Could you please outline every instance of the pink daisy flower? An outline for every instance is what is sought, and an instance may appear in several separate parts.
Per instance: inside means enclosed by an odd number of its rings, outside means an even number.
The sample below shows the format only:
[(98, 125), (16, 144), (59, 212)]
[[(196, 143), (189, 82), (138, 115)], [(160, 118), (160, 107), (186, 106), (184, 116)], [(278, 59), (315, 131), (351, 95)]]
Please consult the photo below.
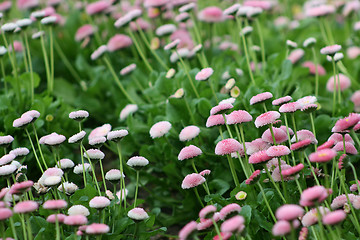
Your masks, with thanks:
[(52, 214), (48, 216), (46, 220), (47, 222), (55, 224), (57, 220), (59, 223), (63, 223), (65, 218), (66, 218), (66, 215), (62, 214)]
[(303, 108), (308, 105), (311, 104), (313, 104), (317, 102), (317, 98), (314, 96), (305, 96), (305, 97), (298, 99), (296, 102), (300, 103), (301, 108)]
[(304, 139), (306, 140), (302, 140), (291, 145), (290, 149), (293, 151), (303, 150), (304, 149), (311, 144), (312, 144), (312, 141), (309, 139)]
[(342, 210), (338, 210), (328, 213), (322, 218), (323, 224), (328, 225), (334, 225), (339, 223), (346, 219), (346, 213)]
[(186, 159), (190, 159), (195, 157), (201, 155), (202, 153), (201, 149), (193, 145), (189, 145), (189, 146), (184, 147), (180, 152), (178, 156), (178, 160), (182, 161)]
[(179, 140), (182, 141), (189, 141), (193, 139), (198, 136), (200, 132), (200, 128), (196, 126), (190, 125), (192, 126), (188, 126), (184, 128), (183, 128), (179, 135)]
[(330, 148), (333, 146), (335, 141), (333, 140), (329, 140), (327, 141), (318, 147), (317, 150), (329, 149)]
[(307, 227), (303, 227), (300, 232), (299, 234), (299, 238), (297, 239), (302, 240), (306, 240), (308, 235), (308, 229)]
[(226, 139), (225, 139), (217, 143), (215, 150), (215, 154), (218, 155), (224, 155), (233, 153), (241, 150), (241, 145), (237, 140), (230, 138)]
[(202, 171), (199, 173), (199, 174), (204, 177), (207, 175), (210, 175), (211, 171), (211, 170), (206, 169)]
[(193, 174), (188, 174), (183, 180), (181, 187), (184, 189), (187, 189), (192, 188), (204, 183), (207, 180), (204, 177), (199, 174), (195, 173), (191, 173)]
[(243, 231), (245, 227), (244, 222), (245, 224), (245, 220), (243, 216), (241, 216), (237, 215), (223, 222), (221, 226), (221, 230), (222, 232), (239, 233)]
[(96, 27), (91, 26), (93, 25), (87, 24), (82, 26), (77, 30), (77, 31), (75, 35), (75, 40), (79, 42), (80, 41), (84, 40), (85, 38), (89, 37), (94, 34), (95, 30), (96, 32)]
[(210, 23), (221, 22), (225, 19), (225, 17), (222, 10), (219, 8), (214, 6), (210, 6), (202, 10), (198, 13), (198, 18), (201, 22), (202, 21)]
[(201, 70), (201, 71), (196, 74), (195, 78), (197, 81), (201, 81), (208, 80), (211, 76), (213, 73), (214, 72), (212, 68), (208, 67), (210, 68), (205, 68)]
[(34, 185), (34, 182), (30, 180), (22, 182), (17, 182), (12, 185), (9, 191), (9, 193), (14, 194), (21, 194), (25, 192), (30, 191), (32, 186)]
[[(291, 166), (285, 163), (285, 164), (281, 162), (281, 174), (280, 172), (280, 168), (278, 164), (277, 165), (274, 169), (271, 176), (275, 182), (279, 182), (282, 181), (282, 176), (283, 176), (283, 180), (286, 181), (292, 180), (295, 178), (291, 176), (284, 177), (284, 175), (282, 173), (282, 171), (287, 170), (291, 168)], [(297, 177), (299, 176), (294, 176)]]
[(107, 48), (109, 52), (113, 52), (121, 49), (126, 48), (132, 45), (132, 41), (131, 38), (126, 35), (122, 34), (116, 34), (116, 35), (109, 39), (108, 43), (107, 44)]
[(271, 157), (279, 157), (284, 156), (290, 154), (290, 150), (287, 146), (281, 145), (275, 145), (277, 146), (272, 146), (268, 149), (266, 150), (266, 154)]
[(37, 202), (33, 201), (25, 201), (17, 203), (14, 207), (14, 212), (17, 213), (29, 213), (34, 211), (38, 209), (39, 206)]
[(220, 114), (215, 114), (217, 115), (210, 115), (207, 120), (206, 125), (206, 127), (210, 127), (220, 125), (224, 125), (225, 123), (224, 117)]
[(266, 150), (262, 150), (262, 151), (257, 152), (253, 154), (249, 157), (249, 163), (252, 164), (256, 164), (265, 162), (273, 158), (268, 155), (267, 156)]
[[(332, 145), (327, 148), (329, 148), (336, 144), (340, 142), (342, 143), (343, 141), (343, 135), (339, 133), (333, 133), (328, 139), (329, 144), (332, 143)], [(345, 134), (345, 142), (349, 142), (353, 144), (355, 144), (354, 140), (352, 138), (349, 134)]]
[(232, 233), (225, 233), (221, 232), (220, 234), (221, 238), (220, 239), (219, 235), (214, 236), (213, 239), (214, 240), (221, 240), (219, 239), (228, 240), (232, 235)]
[(350, 78), (345, 75), (341, 73), (339, 73), (336, 77), (335, 85), (336, 87), (334, 87), (334, 76), (331, 76), (328, 80), (326, 86), (327, 90), (331, 92), (335, 91), (334, 90), (334, 88), (336, 88), (337, 91), (340, 85), (340, 90), (343, 91), (347, 89), (351, 86), (351, 82)]
[(305, 166), (301, 163), (295, 166), (284, 170), (282, 168), (282, 172), (281, 172), (284, 177), (292, 176), (295, 175), (301, 171), (304, 167)]
[(46, 200), (48, 201), (44, 202), (43, 207), (45, 209), (49, 209), (53, 210), (62, 209), (67, 207), (67, 202), (65, 200), (61, 200), (61, 199), (59, 200)]
[(197, 223), (195, 221), (191, 221), (182, 228), (179, 233), (179, 240), (185, 240), (196, 231), (197, 231)]
[[(276, 143), (282, 143), (288, 140), (288, 137), (285, 131), (282, 130), (284, 129), (273, 127), (272, 128), (273, 132)], [(270, 129), (268, 129), (262, 134), (261, 139), (264, 141), (268, 143), (274, 144), (274, 143)]]
[(293, 113), (300, 109), (301, 108), (299, 103), (297, 102), (289, 102), (291, 103), (286, 103), (280, 106), (279, 111), (279, 112), (284, 113)]
[(351, 204), (352, 204), (353, 201), (355, 197), (360, 197), (353, 194), (348, 194), (348, 196), (350, 201), (349, 203), (345, 194), (342, 194), (333, 199), (333, 200), (330, 206), (332, 210), (333, 209), (343, 208), (346, 203)]
[(250, 105), (255, 105), (253, 104), (261, 103), (267, 100), (272, 98), (273, 97), (272, 93), (268, 92), (264, 92), (259, 94), (258, 94), (254, 96), (250, 99)]
[(274, 122), (279, 118), (280, 118), (280, 113), (276, 111), (269, 111), (265, 113), (264, 113), (257, 117), (255, 121), (255, 125), (257, 128), (270, 124)]
[(229, 115), (226, 115), (226, 123), (229, 125), (236, 124), (240, 124), (245, 122), (249, 122), (253, 120), (252, 116), (246, 111), (242, 110), (232, 111)]
[(200, 210), (199, 214), (199, 218), (202, 219), (211, 219), (214, 213), (216, 212), (217, 208), (213, 205), (209, 205)]
[(335, 150), (331, 149), (322, 149), (324, 150), (319, 150), (316, 152), (310, 154), (309, 156), (309, 160), (312, 162), (319, 162), (317, 163), (327, 162), (331, 161), (337, 154), (337, 152)]
[[(311, 140), (312, 145), (313, 144), (317, 144), (318, 142), (314, 135), (311, 131), (307, 130), (303, 129), (305, 130), (300, 130), (296, 132), (298, 139), (298, 141), (307, 140), (307, 139)], [(291, 142), (295, 142), (296, 141), (296, 137), (294, 135), (291, 140)]]
[(247, 185), (255, 183), (260, 177), (261, 173), (261, 171), (259, 170), (255, 170), (248, 179), (247, 178), (245, 182)]
[[(345, 152), (348, 154), (355, 155), (359, 152), (357, 150), (353, 144), (349, 142), (345, 142)], [(332, 149), (338, 152), (343, 152), (344, 150), (344, 144), (340, 142), (338, 142)]]
[(287, 204), (283, 205), (277, 209), (275, 214), (277, 219), (282, 220), (289, 221), (302, 217), (304, 213), (304, 209), (298, 205), (294, 204)]
[(88, 221), (86, 217), (83, 215), (73, 215), (69, 216), (66, 216), (63, 222), (66, 225), (73, 226), (77, 226), (86, 225)]
[(292, 97), (290, 96), (287, 96), (283, 97), (276, 99), (272, 101), (272, 105), (277, 106), (290, 102), (292, 99)]
[(346, 117), (342, 119), (340, 119), (336, 122), (334, 128), (333, 126), (332, 132), (342, 132), (351, 128), (355, 125), (360, 121), (360, 114), (354, 113), (350, 113), (349, 116)]
[(310, 61), (307, 61), (303, 63), (302, 66), (309, 69), (309, 73), (313, 75), (317, 74), (316, 73), (316, 69), (317, 67), (318, 75), (321, 76), (322, 76), (326, 74), (326, 69), (325, 71), (324, 67), (319, 64), (315, 65), (314, 63)]
[(292, 64), (295, 64), (296, 63), (304, 56), (305, 52), (303, 49), (297, 48), (299, 49), (295, 49), (291, 51), (287, 59), (291, 61)]
[(327, 46), (321, 49), (320, 52), (321, 54), (326, 55), (333, 55), (338, 52), (342, 49), (341, 45), (338, 45), (337, 44), (333, 45)]
[(322, 206), (319, 206), (319, 211), (315, 208), (312, 209), (306, 213), (303, 217), (301, 221), (303, 226), (308, 227), (317, 223), (319, 218), (318, 216), (319, 214), (324, 215), (330, 212), (331, 211), (327, 208)]
[(358, 113), (360, 110), (360, 90), (356, 91), (355, 91), (351, 97), (351, 100), (354, 104), (355, 109)]
[(328, 191), (325, 187), (321, 186), (315, 186), (313, 187), (312, 187), (305, 189), (301, 195), (300, 201), (300, 205), (305, 206), (311, 206), (315, 204), (316, 202), (319, 203), (323, 202), (328, 196), (329, 195)]
[(234, 107), (233, 106), (231, 103), (223, 103), (221, 104), (220, 104), (214, 107), (210, 110), (210, 115), (221, 114)]
[(258, 138), (249, 143), (245, 143), (246, 145), (246, 153), (249, 155), (251, 155), (257, 152), (268, 149), (271, 145), (263, 140), (262, 138)]
[(231, 216), (233, 214), (239, 214), (241, 211), (241, 206), (235, 203), (231, 203), (223, 207), (220, 211), (220, 215), (219, 215), (222, 220), (224, 220)]
[(284, 236), (290, 233), (291, 229), (291, 224), (287, 221), (281, 220), (277, 222), (276, 222), (272, 229), (272, 234), (275, 236)]
[(92, 15), (102, 12), (103, 12), (111, 6), (111, 4), (110, 2), (105, 0), (101, 0), (101, 1), (94, 2), (86, 6), (86, 10), (87, 14)]
[(13, 214), (11, 210), (7, 208), (0, 208), (0, 221), (3, 221), (11, 217)]
[(170, 130), (172, 126), (170, 122), (166, 121), (162, 121), (155, 123), (151, 128), (149, 132), (151, 137), (154, 139), (154, 138), (158, 138), (163, 136), (170, 131)]
[(86, 229), (86, 233), (92, 235), (98, 235), (108, 233), (110, 230), (109, 226), (105, 224), (99, 223), (94, 223), (92, 224), (87, 226)]
[[(355, 183), (354, 185), (353, 183), (350, 187), (350, 191), (355, 192), (353, 191), (358, 191), (357, 184)], [(360, 183), (360, 181), (358, 180), (359, 185)]]
[(202, 231), (200, 230), (204, 230), (211, 227), (212, 226), (213, 226), (213, 220), (217, 223), (220, 219), (220, 212), (219, 214), (218, 212), (214, 214), (213, 219), (212, 221), (212, 219), (200, 219), (200, 223), (198, 223), (197, 228), (197, 230)]

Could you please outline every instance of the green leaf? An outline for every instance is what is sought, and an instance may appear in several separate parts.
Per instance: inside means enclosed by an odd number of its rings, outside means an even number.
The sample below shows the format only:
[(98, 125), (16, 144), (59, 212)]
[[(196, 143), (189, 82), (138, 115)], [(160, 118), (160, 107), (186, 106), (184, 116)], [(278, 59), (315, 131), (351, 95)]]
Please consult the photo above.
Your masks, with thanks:
[(252, 212), (252, 208), (248, 205), (244, 205), (246, 206), (243, 206), (240, 213), (245, 219), (246, 220), (245, 223), (249, 224), (251, 220)]
[(209, 183), (210, 190), (211, 188), (212, 192), (214, 188), (216, 192), (214, 193), (221, 195), (223, 195), (226, 191), (230, 189), (230, 187), (229, 183), (223, 180), (219, 179), (216, 179), (212, 181)]
[(279, 79), (280, 81), (288, 79), (291, 75), (292, 71), (292, 64), (290, 60), (284, 60), (282, 63), (281, 69), (281, 73), (279, 77)]
[(262, 213), (255, 209), (253, 212), (254, 217), (255, 221), (259, 226), (263, 228), (269, 232), (273, 231), (272, 230), (272, 225)]
[(73, 204), (77, 204), (88, 205), (88, 201), (94, 197), (97, 196), (98, 193), (96, 189), (92, 186), (88, 184), (84, 189), (77, 190), (70, 198), (70, 200)]

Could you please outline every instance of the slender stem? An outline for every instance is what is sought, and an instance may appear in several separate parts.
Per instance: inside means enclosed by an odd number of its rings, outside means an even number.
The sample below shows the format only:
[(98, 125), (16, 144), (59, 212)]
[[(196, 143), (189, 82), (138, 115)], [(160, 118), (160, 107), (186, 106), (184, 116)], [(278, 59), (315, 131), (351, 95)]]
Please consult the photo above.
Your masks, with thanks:
[(260, 189), (261, 193), (262, 193), (265, 204), (267, 207), (272, 218), (275, 223), (277, 222), (277, 221), (273, 212), (270, 206), (266, 196), (264, 190), (262, 186), (258, 181), (257, 184)]
[(169, 68), (167, 66), (157, 54), (154, 49), (152, 49), (149, 43), (149, 42), (146, 37), (144, 32), (143, 31), (139, 26), (137, 22), (134, 23), (136, 23), (139, 30), (140, 35), (148, 49), (150, 50), (153, 55), (164, 69), (165, 69), (167, 72)]
[(219, 102), (217, 97), (215, 91), (213, 84), (214, 82), (209, 79), (208, 80), (209, 84), (213, 94), (217, 103)]
[(196, 187), (193, 188), (196, 196), (198, 200), (202, 207), (204, 207), (204, 205), (200, 197)]
[(293, 127), (294, 129), (294, 133), (296, 141), (296, 142), (300, 141), (298, 140), (297, 131), (295, 117), (295, 113), (290, 113), (292, 120)]
[(227, 154), (228, 161), (230, 168), (232, 176), (236, 186), (237, 188), (240, 185), (236, 172), (234, 164), (231, 156), (229, 155), (231, 154)]
[(306, 154), (304, 152), (304, 155), (306, 159), (312, 174), (316, 182), (316, 184), (320, 186), (320, 184), (316, 175), (316, 173), (315, 173), (310, 161)]
[(191, 119), (194, 125), (197, 125), (197, 123), (194, 116), (193, 111), (192, 112), (190, 107), (186, 96), (182, 97), (184, 98), (185, 105), (189, 113)]
[(31, 138), (29, 133), (26, 127), (25, 130), (25, 131), (29, 139), (32, 149), (34, 153), (34, 155), (36, 159), (38, 165), (42, 173), (44, 173), (44, 171), (42, 167), (38, 157), (36, 151), (34, 147), (34, 145)]
[(86, 187), (87, 186), (86, 175), (85, 167), (84, 162), (83, 149), (82, 140), (80, 143), (81, 163), (82, 161), (83, 175), (84, 187)]
[[(316, 133), (314, 121), (313, 114), (314, 113), (310, 112), (310, 118), (312, 127), (312, 131), (314, 135), (314, 136), (316, 140)], [(315, 144), (315, 152), (317, 149), (317, 144)]]
[(28, 59), (29, 64), (30, 76), (30, 81), (31, 87), (30, 85), (31, 91), (31, 103), (35, 102), (34, 101), (34, 77), (31, 54), (30, 53), (30, 49), (28, 39), (28, 37), (26, 33), (22, 34), (24, 35), (25, 46)]
[(335, 62), (333, 57), (332, 57), (333, 73), (334, 74), (333, 77), (334, 81), (333, 86), (333, 107), (332, 116), (336, 115), (335, 114), (336, 102), (336, 91), (337, 87), (340, 87), (340, 84), (337, 84), (336, 73), (336, 67)]
[[(243, 145), (245, 160), (245, 165), (244, 163), (245, 167), (246, 165), (245, 170), (246, 168), (245, 175), (247, 179), (251, 173), (250, 164), (249, 166), (248, 157), (246, 151), (246, 147), (244, 133), (242, 124), (237, 124), (236, 123), (235, 128), (236, 132), (240, 141), (240, 138)], [(240, 128), (240, 133), (239, 135), (239, 130)], [(239, 127), (237, 126), (239, 125)], [(240, 160), (241, 162), (241, 159)]]
[(224, 240), (223, 239), (221, 235), (220, 230), (216, 222), (213, 217), (211, 219), (215, 228), (217, 234), (220, 240)]
[(106, 183), (104, 175), (103, 165), (102, 164), (102, 160), (100, 159), (99, 161), (101, 172), (103, 183), (105, 191), (106, 193), (107, 190)]
[(53, 29), (51, 25), (49, 26), (49, 30), (50, 52), (50, 85), (50, 89), (51, 93), (53, 92), (54, 84), (54, 46), (53, 33)]
[[(286, 129), (286, 131), (288, 138), (289, 147), (291, 150), (291, 140), (288, 124), (287, 115), (285, 112), (284, 117)], [(293, 161), (293, 165), (295, 165), (295, 160), (294, 151), (291, 151), (292, 161)]]
[(112, 66), (108, 57), (106, 56), (105, 55), (104, 60), (109, 70), (113, 76), (114, 79), (120, 89), (125, 96), (132, 104), (136, 104), (136, 103), (132, 98), (127, 92), (123, 86), (120, 80), (115, 72), (115, 71)]
[(19, 240), (18, 239), (14, 223), (12, 217), (10, 219), (10, 225), (12, 232), (13, 235), (15, 240)]
[(134, 205), (134, 209), (136, 206), (136, 204), (138, 192), (139, 178), (139, 172), (137, 169), (136, 174), (136, 183), (135, 196)]
[(318, 97), (319, 81), (319, 75), (318, 70), (319, 66), (318, 65), (317, 58), (316, 54), (315, 49), (316, 48), (312, 47), (313, 59), (314, 59), (315, 69), (315, 96)]
[(2, 57), (0, 60), (2, 75), (3, 77), (5, 92), (7, 96), (8, 91), (6, 79), (5, 80), (6, 75), (4, 65)]
[(360, 141), (354, 130), (352, 128), (351, 133), (351, 135), (355, 140), (358, 146), (360, 147)]
[(56, 240), (60, 240), (61, 239), (60, 234), (60, 228), (58, 219), (57, 214), (55, 214), (55, 218), (56, 232)]
[[(122, 158), (121, 151), (120, 143), (117, 143), (118, 157), (119, 155), (120, 171), (122, 175), (124, 173), (123, 170)], [(121, 189), (121, 195), (123, 191), (124, 193), (124, 206), (126, 210), (126, 199), (125, 188), (126, 190), (125, 185), (125, 181), (123, 177), (121, 179), (123, 189)], [(122, 199), (119, 200), (122, 201)]]
[(149, 63), (141, 49), (139, 44), (136, 39), (130, 28), (129, 27), (128, 32), (134, 43), (136, 48), (146, 67), (149, 71), (150, 72), (154, 71), (153, 70), (153, 69)]
[(68, 59), (64, 53), (62, 49), (55, 38), (54, 41), (54, 46), (57, 53), (66, 67), (78, 83), (80, 84), (81, 80), (81, 78), (73, 66)]
[(23, 232), (23, 236), (25, 240), (29, 239), (28, 238), (28, 235), (26, 229), (26, 225), (24, 220), (24, 216), (22, 215), (20, 215), (21, 224)]
[(38, 137), (36, 129), (34, 123), (32, 123), (33, 130), (37, 144), (40, 154), (40, 155), (42, 159), (42, 161), (46, 169), (49, 167), (47, 165), (45, 159), (42, 152), (41, 146), (40, 146)]
[(262, 61), (262, 70), (264, 74), (265, 72), (266, 65), (265, 54), (265, 48), (263, 35), (261, 26), (258, 18), (256, 18), (255, 21), (258, 31), (260, 40), (261, 51)]
[(95, 164), (92, 164), (92, 160), (91, 162), (90, 158), (86, 152), (86, 150), (83, 146), (83, 149), (86, 154), (86, 156), (91, 167), (91, 168), (93, 175), (93, 180), (98, 190), (99, 196), (101, 196), (101, 193), (99, 185), (96, 177), (95, 170)]
[(276, 190), (278, 194), (284, 203), (286, 203), (286, 200), (280, 190), (276, 183), (274, 181), (266, 165), (265, 167), (264, 167), (267, 174), (269, 178)]
[[(242, 28), (240, 23), (238, 23), (238, 25), (240, 29), (241, 38), (243, 43), (243, 47), (245, 54), (247, 64), (248, 68), (248, 70), (251, 80), (254, 85), (256, 85), (251, 68), (249, 57), (248, 49), (247, 48), (246, 39), (244, 35), (245, 34), (241, 34), (241, 28)], [(236, 21), (239, 22), (239, 20), (236, 16)]]
[(198, 99), (200, 98), (200, 96), (196, 88), (192, 79), (184, 62), (181, 56), (176, 49), (175, 51), (183, 67), (183, 71), (184, 70), (189, 81), (191, 86), (192, 86), (193, 90), (195, 94)]
[(352, 163), (350, 162), (348, 163), (349, 165), (352, 169), (356, 183), (359, 194), (360, 192), (360, 186), (356, 171), (356, 170)]
[[(41, 46), (44, 59), (45, 69), (46, 70), (47, 82), (48, 86), (47, 86), (49, 95), (51, 92), (51, 73), (50, 69), (48, 55), (45, 46), (44, 36), (42, 34), (40, 37), (41, 42)], [(39, 21), (39, 28), (41, 31), (41, 25)]]

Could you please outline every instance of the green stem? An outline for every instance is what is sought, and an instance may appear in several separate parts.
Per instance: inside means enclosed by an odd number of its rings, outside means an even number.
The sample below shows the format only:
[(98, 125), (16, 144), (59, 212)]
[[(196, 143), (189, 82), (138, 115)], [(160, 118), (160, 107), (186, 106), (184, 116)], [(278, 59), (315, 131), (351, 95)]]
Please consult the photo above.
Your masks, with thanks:
[(123, 86), (120, 80), (115, 72), (115, 71), (112, 66), (108, 57), (106, 56), (105, 55), (104, 60), (115, 81), (118, 86), (127, 99), (133, 104), (136, 104), (136, 102), (132, 99)]
[(105, 191), (106, 193), (107, 190), (106, 183), (104, 175), (103, 165), (102, 164), (102, 160), (100, 159), (99, 161), (101, 172), (103, 183)]
[(360, 186), (357, 175), (356, 170), (352, 163), (350, 162), (348, 163), (352, 169), (356, 183), (359, 194), (360, 192)]
[[(314, 133), (315, 140), (316, 138), (316, 133), (314, 121), (313, 114), (314, 113), (310, 112), (310, 117), (312, 129), (313, 135)], [(317, 149), (317, 144), (315, 144), (315, 152)]]
[(2, 75), (3, 77), (5, 92), (7, 96), (8, 91), (6, 79), (5, 80), (6, 75), (4, 65), (2, 57), (0, 60)]
[(32, 149), (38, 165), (42, 173), (44, 173), (44, 171), (41, 165), (40, 161), (38, 157), (33, 143), (29, 133), (26, 127), (25, 130), (25, 131), (29, 139)]
[(28, 234), (26, 230), (26, 227), (24, 219), (24, 215), (20, 215), (21, 225), (22, 227), (24, 240), (27, 240), (28, 238)]
[(275, 188), (278, 194), (284, 203), (286, 203), (286, 200), (280, 190), (276, 183), (274, 181), (266, 165), (264, 167), (267, 174), (271, 182)]
[(167, 66), (157, 54), (154, 49), (151, 48), (150, 44), (147, 39), (144, 32), (143, 31), (139, 26), (138, 23), (134, 22), (136, 23), (139, 30), (140, 35), (148, 49), (150, 50), (153, 55), (164, 69), (167, 71), (170, 69)]
[(87, 186), (86, 175), (85, 167), (84, 162), (83, 151), (83, 147), (82, 142), (81, 140), (80, 145), (81, 159), (83, 170), (83, 175), (84, 187), (85, 187)]
[(259, 35), (260, 41), (261, 50), (262, 62), (262, 70), (264, 74), (265, 72), (266, 65), (265, 54), (265, 48), (263, 35), (261, 26), (258, 18), (255, 19), (255, 20), (257, 27)]
[(212, 217), (211, 219), (215, 228), (217, 234), (220, 240), (223, 240), (221, 234), (220, 230), (216, 222)]
[(234, 164), (231, 156), (229, 155), (231, 154), (227, 154), (228, 161), (230, 168), (232, 176), (236, 186), (237, 188), (240, 185), (236, 172)]
[(54, 84), (54, 45), (53, 34), (53, 30), (52, 26), (49, 26), (49, 30), (50, 52), (50, 85), (50, 89), (51, 93), (53, 92)]
[(10, 219), (10, 225), (12, 232), (13, 235), (15, 240), (19, 240), (18, 239), (14, 223), (12, 217)]
[(315, 173), (313, 168), (309, 159), (305, 153), (304, 151), (304, 155), (306, 159), (312, 174), (315, 180), (317, 185), (320, 186), (320, 184), (316, 175), (316, 173)]
[(46, 169), (49, 167), (47, 165), (45, 159), (42, 152), (41, 146), (40, 146), (38, 137), (36, 129), (34, 123), (32, 123), (32, 125), (35, 137), (37, 144), (40, 154), (40, 155), (42, 159), (42, 161)]
[(190, 84), (192, 87), (195, 94), (198, 99), (200, 98), (200, 96), (193, 82), (191, 77), (185, 64), (182, 58), (176, 49), (175, 51), (182, 65), (188, 79), (190, 83)]
[[(123, 171), (123, 169), (122, 159), (120, 143), (117, 143), (118, 157), (119, 157), (120, 169), (121, 174), (125, 173)], [(126, 203), (125, 182), (124, 178), (122, 176), (121, 181), (121, 187), (123, 188), (120, 193), (122, 199), (122, 196), (123, 191), (124, 193), (124, 207), (126, 210)], [(121, 198), (120, 201), (120, 205), (122, 200)]]
[[(336, 91), (337, 87), (336, 76), (337, 78), (336, 73), (336, 67), (335, 63), (334, 58), (332, 58), (333, 74), (334, 74), (333, 77), (334, 81), (333, 86), (334, 86), (333, 89), (333, 108), (332, 115), (334, 118), (335, 113), (336, 103)], [(340, 88), (340, 83), (339, 86)]]
[(196, 187), (193, 188), (196, 196), (199, 202), (204, 209), (204, 205), (200, 197)]
[(296, 141), (296, 142), (300, 141), (298, 140), (297, 131), (295, 117), (295, 113), (290, 113), (292, 120), (293, 127), (294, 129), (294, 133)]
[[(45, 69), (46, 70), (47, 82), (48, 86), (47, 86), (49, 95), (51, 92), (51, 73), (50, 69), (48, 56), (47, 53), (45, 46), (44, 36), (42, 34), (40, 37), (41, 42), (41, 46), (44, 59)], [(39, 30), (41, 30), (41, 25), (39, 21)]]
[[(248, 66), (248, 70), (251, 80), (254, 86), (255, 85), (256, 85), (253, 75), (251, 68), (250, 62), (249, 55), (246, 42), (246, 38), (245, 38), (244, 34), (241, 34), (241, 38), (243, 43), (243, 47), (245, 54), (247, 65)], [(240, 26), (240, 33), (242, 29), (241, 28), (241, 24), (238, 23), (238, 26)], [(239, 20), (237, 17), (236, 19), (237, 23)]]
[(319, 77), (318, 68), (319, 68), (316, 55), (315, 49), (314, 47), (310, 48), (312, 49), (313, 56), (315, 67), (315, 96), (318, 97), (319, 81)]
[(34, 80), (32, 60), (30, 52), (29, 42), (28, 41), (28, 37), (26, 33), (24, 33), (25, 46), (28, 59), (30, 72), (31, 90), (31, 101), (32, 105), (34, 101)]
[(154, 71), (153, 70), (153, 69), (146, 58), (140, 47), (140, 46), (130, 28), (129, 27), (128, 32), (133, 41), (138, 52), (144, 63), (146, 67), (149, 71), (150, 72)]
[[(289, 148), (291, 149), (291, 139), (289, 131), (287, 116), (286, 112), (284, 115), (285, 124), (286, 128), (286, 132), (288, 137)], [(291, 154), (294, 167), (295, 165), (295, 160), (294, 151), (291, 151)]]
[(134, 205), (134, 209), (136, 206), (136, 204), (138, 192), (139, 178), (139, 172), (137, 169), (136, 174), (136, 183), (135, 196)]
[(273, 212), (270, 206), (266, 196), (264, 190), (262, 186), (258, 181), (257, 184), (260, 189), (261, 193), (262, 193), (265, 204), (267, 207), (272, 218), (275, 223), (277, 222), (277, 221)]

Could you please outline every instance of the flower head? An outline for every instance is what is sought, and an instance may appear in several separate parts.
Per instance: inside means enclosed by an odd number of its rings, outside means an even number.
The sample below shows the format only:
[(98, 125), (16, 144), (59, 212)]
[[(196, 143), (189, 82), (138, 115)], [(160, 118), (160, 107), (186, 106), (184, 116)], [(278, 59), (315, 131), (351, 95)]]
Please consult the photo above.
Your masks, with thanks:
[(224, 155), (233, 153), (241, 150), (241, 145), (237, 140), (230, 138), (226, 139), (225, 139), (217, 143), (215, 150), (215, 154), (218, 155)]
[(189, 141), (193, 139), (197, 136), (198, 136), (200, 132), (200, 128), (196, 126), (190, 125), (192, 126), (188, 126), (182, 129), (179, 135), (179, 140), (182, 141)]
[(196, 74), (195, 78), (197, 81), (201, 81), (208, 80), (213, 73), (214, 72), (213, 69), (209, 67), (210, 68), (205, 68), (201, 70), (201, 71)]
[(180, 152), (178, 156), (178, 160), (182, 161), (186, 159), (190, 159), (195, 157), (201, 155), (202, 153), (201, 149), (193, 145), (189, 145), (189, 146), (184, 147)]
[(195, 173), (191, 173), (193, 174), (188, 174), (183, 180), (181, 187), (184, 189), (187, 189), (195, 187), (205, 182), (207, 180), (204, 177), (199, 174)]
[(152, 126), (149, 133), (150, 133), (150, 135), (154, 140), (154, 138), (158, 138), (163, 136), (167, 133), (168, 133), (172, 126), (170, 122), (166, 121), (161, 121), (159, 122), (158, 122)]
[(128, 217), (134, 220), (141, 221), (147, 219), (149, 217), (145, 210), (142, 208), (134, 208), (128, 212)]
[(270, 111), (266, 112), (257, 117), (255, 121), (255, 125), (257, 128), (270, 124), (274, 122), (279, 118), (280, 118), (280, 113), (276, 111)]

